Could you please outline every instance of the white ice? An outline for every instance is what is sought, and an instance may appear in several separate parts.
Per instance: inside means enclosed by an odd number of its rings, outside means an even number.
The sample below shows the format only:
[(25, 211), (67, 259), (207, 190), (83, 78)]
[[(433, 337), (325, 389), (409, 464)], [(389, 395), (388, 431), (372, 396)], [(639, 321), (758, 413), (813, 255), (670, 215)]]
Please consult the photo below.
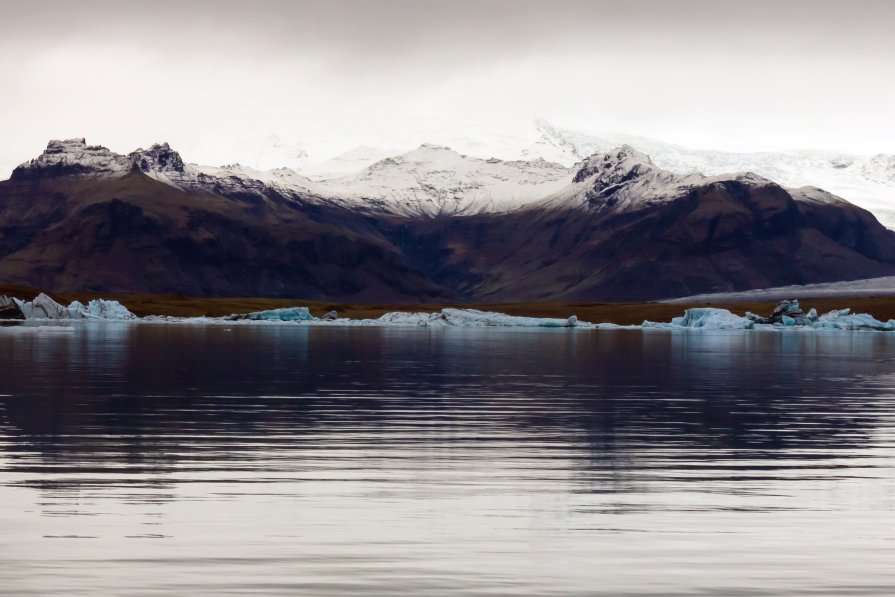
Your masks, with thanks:
[[(514, 316), (496, 312), (489, 312), (473, 309), (444, 308), (439, 312), (431, 313), (395, 312), (387, 313), (375, 320), (366, 320), (366, 324), (438, 326), (479, 327), (536, 327), (559, 328), (578, 327), (579, 323), (575, 315), (565, 319), (557, 318), (541, 318)], [(586, 326), (591, 324), (580, 324)]]
[(289, 307), (248, 313), (232, 315), (223, 319), (234, 321), (244, 320), (255, 321), (277, 321), (284, 322), (309, 321), (314, 319), (307, 307)]
[(713, 308), (692, 308), (686, 310), (684, 316), (673, 318), (670, 323), (661, 323), (645, 321), (642, 327), (649, 328), (664, 328), (668, 329), (679, 328), (694, 328), (720, 330), (741, 329), (750, 329), (754, 328), (754, 323), (744, 317), (738, 316), (725, 309)]
[(829, 330), (852, 331), (895, 331), (895, 320), (882, 322), (867, 314), (851, 314), (849, 309), (835, 310), (820, 316), (817, 321), (798, 326), (793, 318), (783, 317), (783, 324), (761, 324), (736, 315), (725, 309), (713, 308), (692, 308), (686, 310), (684, 316), (673, 318), (670, 323), (661, 323), (646, 321), (641, 326), (645, 328), (662, 329), (695, 329), (718, 330), (752, 329), (779, 330)]
[(27, 320), (85, 320), (126, 321), (137, 320), (136, 316), (120, 303), (113, 300), (95, 299), (90, 301), (86, 306), (78, 301), (74, 301), (67, 307), (60, 304), (42, 292), (32, 302), (14, 298), (9, 300), (18, 308)]
[(343, 318), (328, 320), (314, 318), (307, 307), (290, 307), (222, 317), (203, 317), (183, 318), (164, 316), (137, 317), (117, 301), (97, 299), (90, 301), (86, 306), (76, 301), (65, 307), (56, 302), (43, 293), (30, 302), (0, 296), (0, 304), (15, 304), (28, 320), (76, 320), (205, 325), (210, 324), (226, 325), (243, 324), (251, 325), (272, 324), (335, 326), (511, 327), (520, 328), (565, 328), (598, 329), (636, 328), (678, 330), (750, 330), (754, 329), (789, 330), (895, 331), (895, 320), (882, 322), (867, 314), (854, 314), (848, 309), (832, 311), (803, 325), (788, 317), (780, 324), (761, 324), (719, 308), (692, 308), (667, 323), (644, 321), (642, 326), (621, 326), (606, 323), (596, 324), (579, 321), (575, 315), (568, 318), (545, 318), (514, 316), (501, 313), (469, 309), (445, 308), (437, 312), (389, 312), (376, 319), (353, 319)]

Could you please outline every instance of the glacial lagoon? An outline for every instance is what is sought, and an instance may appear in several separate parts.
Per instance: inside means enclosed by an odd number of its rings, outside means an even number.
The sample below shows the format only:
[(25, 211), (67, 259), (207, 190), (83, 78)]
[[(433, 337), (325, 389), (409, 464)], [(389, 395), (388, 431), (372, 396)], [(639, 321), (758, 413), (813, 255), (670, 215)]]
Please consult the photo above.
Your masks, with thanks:
[(895, 581), (895, 335), (887, 333), (760, 333), (746, 331), (519, 329), (512, 328), (169, 325), (64, 322), (0, 326), (0, 591), (10, 594), (126, 595), (337, 594), (769, 595), (891, 594)]

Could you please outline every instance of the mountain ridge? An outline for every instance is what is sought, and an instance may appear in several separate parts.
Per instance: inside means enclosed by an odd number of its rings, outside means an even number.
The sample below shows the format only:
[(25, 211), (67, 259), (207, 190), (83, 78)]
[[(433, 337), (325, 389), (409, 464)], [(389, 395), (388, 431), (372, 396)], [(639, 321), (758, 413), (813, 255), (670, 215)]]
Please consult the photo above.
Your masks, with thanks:
[(314, 181), (286, 168), (261, 172), (237, 165), (215, 168), (188, 164), (166, 143), (122, 155), (78, 139), (51, 142), (44, 154), (18, 167), (10, 180), (0, 184), (0, 277), (6, 282), (70, 291), (158, 292), (207, 296), (300, 296), (307, 299), (375, 301), (648, 300), (709, 292), (895, 275), (895, 236), (868, 212), (816, 187), (790, 189), (750, 172), (720, 175), (680, 174), (662, 169), (647, 155), (628, 145), (594, 154), (570, 168), (544, 160), (514, 161), (474, 158), (432, 143), (378, 162), (355, 174)]

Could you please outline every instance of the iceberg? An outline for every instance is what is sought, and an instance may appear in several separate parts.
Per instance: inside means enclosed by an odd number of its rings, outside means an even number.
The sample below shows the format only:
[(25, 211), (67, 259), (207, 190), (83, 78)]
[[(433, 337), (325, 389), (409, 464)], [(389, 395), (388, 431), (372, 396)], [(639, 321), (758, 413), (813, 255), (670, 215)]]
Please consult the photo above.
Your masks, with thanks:
[(684, 316), (673, 318), (670, 323), (661, 323), (646, 321), (641, 326), (645, 328), (674, 329), (679, 328), (708, 329), (717, 330), (751, 329), (755, 326), (754, 322), (747, 318), (738, 316), (725, 309), (715, 308), (691, 308), (685, 310)]
[(88, 319), (114, 321), (128, 321), (135, 320), (138, 318), (118, 301), (101, 299), (95, 299), (88, 302), (86, 306), (78, 301), (72, 302), (67, 308), (71, 319)]
[(497, 312), (490, 312), (473, 309), (443, 308), (440, 312), (429, 313), (421, 312), (390, 312), (373, 321), (378, 324), (393, 325), (412, 325), (436, 327), (446, 326), (469, 327), (529, 327), (568, 328), (580, 326), (575, 315), (568, 318), (540, 318), (508, 315)]
[(117, 321), (128, 321), (138, 319), (135, 315), (117, 301), (98, 299), (91, 300), (86, 306), (78, 301), (74, 301), (67, 307), (60, 304), (42, 292), (33, 301), (27, 301), (15, 298), (0, 297), (0, 307), (15, 307), (25, 320), (80, 320), (87, 319)]
[(889, 331), (895, 330), (895, 320), (890, 320), (887, 322), (882, 322), (868, 314), (851, 314), (849, 309), (843, 309), (839, 310), (835, 310), (820, 316), (816, 322), (811, 325), (816, 329), (832, 329), (849, 331), (862, 330)]
[(315, 319), (311, 314), (307, 307), (288, 307), (247, 313), (245, 314), (235, 314), (222, 318), (226, 321), (244, 321), (242, 320), (257, 321), (293, 322), (304, 321), (311, 321)]
[(441, 312), (389, 312), (376, 319), (368, 320), (360, 320), (369, 325), (389, 325), (412, 326), (429, 326), (436, 327), (449, 325)]
[(503, 313), (474, 309), (446, 308), (433, 312), (390, 312), (374, 319), (358, 319), (340, 318), (334, 310), (316, 319), (307, 307), (299, 306), (274, 309), (217, 317), (136, 316), (120, 303), (114, 300), (94, 299), (85, 304), (75, 301), (65, 307), (43, 293), (30, 302), (12, 297), (0, 296), (0, 317), (33, 320), (110, 321), (154, 324), (226, 325), (243, 324), (288, 324), (330, 326), (384, 326), (545, 328), (616, 329), (625, 328), (679, 330), (769, 330), (792, 331), (828, 330), (847, 331), (895, 331), (895, 320), (881, 321), (868, 314), (856, 314), (847, 309), (834, 310), (819, 316), (814, 308), (804, 313), (796, 300), (780, 301), (769, 318), (750, 313), (740, 316), (722, 308), (700, 307), (686, 309), (684, 314), (666, 323), (645, 321), (639, 326), (622, 326), (609, 323), (596, 324), (580, 321), (573, 315), (567, 318), (544, 318), (508, 315)]
[(444, 308), (441, 313), (448, 325), (456, 325), (470, 327), (532, 327), (563, 328), (576, 327), (578, 323), (577, 317), (573, 315), (566, 319), (556, 318), (539, 318), (519, 316), (512, 316), (497, 312), (488, 312), (472, 309), (464, 309)]
[(670, 323), (660, 323), (645, 321), (641, 326), (645, 328), (668, 329), (709, 329), (722, 330), (745, 329), (873, 331), (895, 331), (895, 320), (883, 322), (868, 314), (852, 314), (850, 309), (835, 310), (819, 316), (813, 308), (806, 314), (800, 309), (798, 301), (786, 300), (779, 303), (770, 317), (763, 317), (747, 312), (745, 317), (738, 316), (725, 309), (715, 308), (692, 308), (686, 310), (684, 316), (673, 318)]
[(13, 300), (25, 319), (33, 319), (52, 320), (71, 319), (71, 314), (68, 309), (55, 301), (46, 294), (42, 293), (31, 301), (26, 301), (19, 299), (13, 299)]
[(89, 302), (87, 306), (87, 314), (91, 317), (106, 320), (124, 321), (137, 319), (135, 315), (117, 301), (100, 299), (94, 299)]

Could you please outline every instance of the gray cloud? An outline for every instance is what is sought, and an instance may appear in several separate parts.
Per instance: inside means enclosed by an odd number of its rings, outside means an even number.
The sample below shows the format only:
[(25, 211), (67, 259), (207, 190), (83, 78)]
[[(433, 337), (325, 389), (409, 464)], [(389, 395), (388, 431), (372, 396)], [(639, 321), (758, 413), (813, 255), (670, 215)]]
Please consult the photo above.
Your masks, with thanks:
[(887, 113), (895, 102), (895, 86), (889, 74), (895, 64), (895, 43), (889, 30), (895, 13), (892, 2), (770, 1), (481, 1), (210, 1), (86, 2), (0, 2), (0, 58), (6, 83), (0, 101), (4, 154), (20, 153), (23, 160), (49, 136), (88, 135), (95, 141), (129, 148), (165, 137), (203, 150), (203, 138), (260, 134), (328, 130), (334, 135), (377, 141), (377, 123), (411, 126), (419, 118), (465, 119), (481, 116), (521, 117), (535, 113), (581, 128), (624, 130), (690, 144), (720, 147), (821, 147), (871, 152), (889, 150), (895, 129)]

